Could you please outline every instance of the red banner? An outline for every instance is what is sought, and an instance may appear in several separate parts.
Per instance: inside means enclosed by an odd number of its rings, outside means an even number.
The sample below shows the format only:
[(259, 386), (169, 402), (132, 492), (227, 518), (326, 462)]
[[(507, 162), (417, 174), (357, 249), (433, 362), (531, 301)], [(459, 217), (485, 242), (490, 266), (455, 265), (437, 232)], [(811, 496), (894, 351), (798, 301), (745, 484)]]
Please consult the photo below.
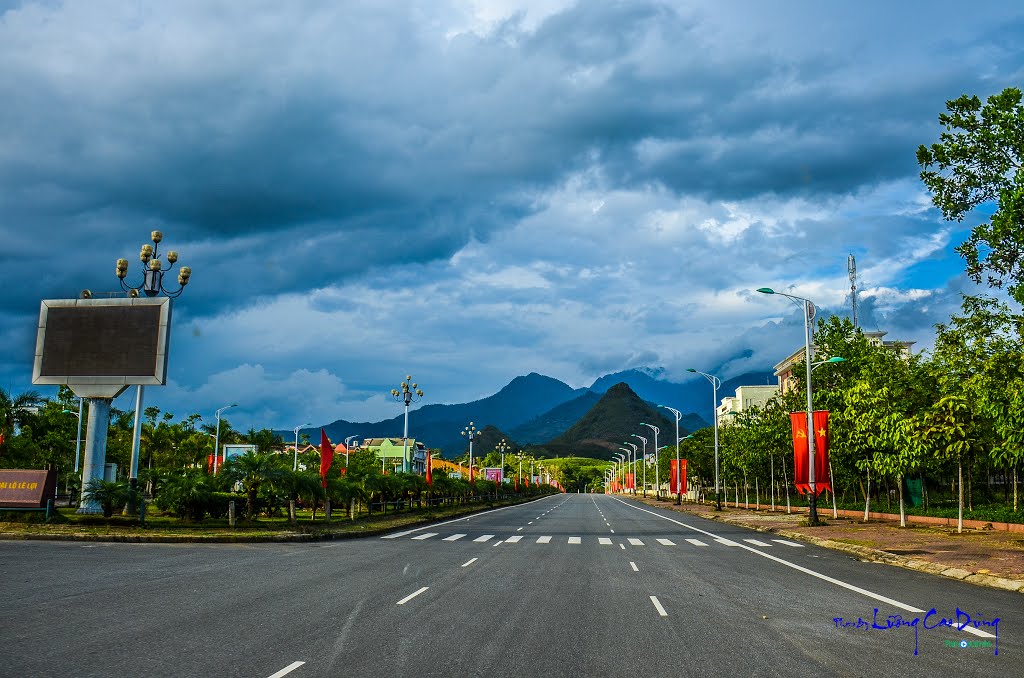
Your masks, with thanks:
[[(678, 467), (676, 459), (670, 459), (670, 494), (676, 494), (685, 493), (687, 490), (687, 460), (681, 459)], [(681, 478), (680, 475), (680, 466), (681, 468)], [(679, 487), (681, 483), (681, 492)]]
[(320, 474), (322, 478), (322, 484), (324, 488), (328, 487), (326, 478), (333, 461), (334, 448), (324, 430), (321, 428), (321, 459)]
[(627, 473), (625, 478), (626, 488), (629, 489), (635, 489), (635, 474), (631, 473)]
[[(808, 433), (806, 429), (806, 412), (792, 412), (791, 418), (794, 452), (794, 484), (800, 493), (810, 492), (809, 473)], [(828, 442), (829, 438), (828, 411), (814, 411), (813, 416), (815, 443), (815, 489), (817, 494), (831, 489), (828, 470)]]
[(432, 453), (428, 453), (426, 463), (425, 477), (425, 481), (428, 486), (432, 486)]

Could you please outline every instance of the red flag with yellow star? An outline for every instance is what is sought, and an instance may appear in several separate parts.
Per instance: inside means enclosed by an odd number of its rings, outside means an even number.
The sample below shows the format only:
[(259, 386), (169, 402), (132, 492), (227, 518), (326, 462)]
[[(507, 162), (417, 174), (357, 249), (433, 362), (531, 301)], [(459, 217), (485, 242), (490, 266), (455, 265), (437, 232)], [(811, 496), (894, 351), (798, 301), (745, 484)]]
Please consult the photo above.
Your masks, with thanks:
[[(807, 493), (810, 489), (807, 421), (806, 412), (792, 412), (791, 418), (794, 452), (794, 483), (797, 490), (801, 493)], [(818, 494), (827, 489), (831, 489), (828, 470), (828, 411), (814, 411), (813, 416), (815, 443), (815, 489)]]

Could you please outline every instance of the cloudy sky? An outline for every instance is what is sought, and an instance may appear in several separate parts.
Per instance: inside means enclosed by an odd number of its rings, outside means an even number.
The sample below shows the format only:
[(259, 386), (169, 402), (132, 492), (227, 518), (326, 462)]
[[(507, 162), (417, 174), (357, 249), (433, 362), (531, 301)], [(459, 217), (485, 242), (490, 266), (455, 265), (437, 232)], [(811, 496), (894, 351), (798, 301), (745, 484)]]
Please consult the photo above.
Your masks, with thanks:
[(863, 325), (928, 346), (934, 323), (948, 318), (968, 284), (955, 248), (975, 221), (944, 223), (920, 185), (914, 149), (937, 139), (944, 102), (965, 93), (987, 96), (1024, 81), (1024, 8), (1005, 3), (876, 2), (629, 2), (510, 0), (387, 2), (77, 2), (0, 0), (0, 386), (18, 392), (31, 388), (31, 360), (40, 300), (115, 289), (114, 259), (125, 256), (139, 275), (138, 250), (155, 228), (195, 273), (175, 308), (168, 386), (147, 390), (147, 401), (181, 416), (239, 402), (230, 419), (238, 428), (381, 419), (400, 413), (387, 392), (410, 372), (433, 402), (463, 402), (493, 393), (515, 376), (536, 371), (582, 387), (607, 372), (646, 366), (679, 380), (690, 365), (728, 376), (771, 366), (802, 343), (801, 318), (785, 299), (750, 292), (764, 285), (811, 298), (828, 312), (848, 313), (847, 254), (858, 257)]

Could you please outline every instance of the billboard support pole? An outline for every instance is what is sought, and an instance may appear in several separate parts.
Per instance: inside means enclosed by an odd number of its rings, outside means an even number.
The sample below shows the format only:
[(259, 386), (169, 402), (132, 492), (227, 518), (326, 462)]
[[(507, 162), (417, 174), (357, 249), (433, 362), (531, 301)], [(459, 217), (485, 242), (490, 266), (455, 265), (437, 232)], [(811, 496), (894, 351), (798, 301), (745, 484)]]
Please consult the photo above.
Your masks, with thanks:
[(104, 475), (105, 455), (110, 412), (112, 399), (108, 398), (90, 397), (88, 401), (88, 423), (86, 437), (86, 446), (83, 466), (82, 481), (82, 494), (77, 514), (101, 514), (102, 510), (98, 503), (87, 499), (86, 494), (91, 481), (103, 479)]

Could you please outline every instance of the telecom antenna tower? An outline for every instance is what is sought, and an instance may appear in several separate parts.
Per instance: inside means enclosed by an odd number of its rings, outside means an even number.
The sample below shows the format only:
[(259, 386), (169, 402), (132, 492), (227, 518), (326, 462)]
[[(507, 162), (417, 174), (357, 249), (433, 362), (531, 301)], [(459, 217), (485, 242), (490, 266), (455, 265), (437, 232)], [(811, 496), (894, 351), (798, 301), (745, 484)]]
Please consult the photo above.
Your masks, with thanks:
[(857, 295), (856, 264), (854, 254), (848, 254), (848, 271), (851, 288), (852, 320), (855, 329), (859, 329), (857, 310)]

